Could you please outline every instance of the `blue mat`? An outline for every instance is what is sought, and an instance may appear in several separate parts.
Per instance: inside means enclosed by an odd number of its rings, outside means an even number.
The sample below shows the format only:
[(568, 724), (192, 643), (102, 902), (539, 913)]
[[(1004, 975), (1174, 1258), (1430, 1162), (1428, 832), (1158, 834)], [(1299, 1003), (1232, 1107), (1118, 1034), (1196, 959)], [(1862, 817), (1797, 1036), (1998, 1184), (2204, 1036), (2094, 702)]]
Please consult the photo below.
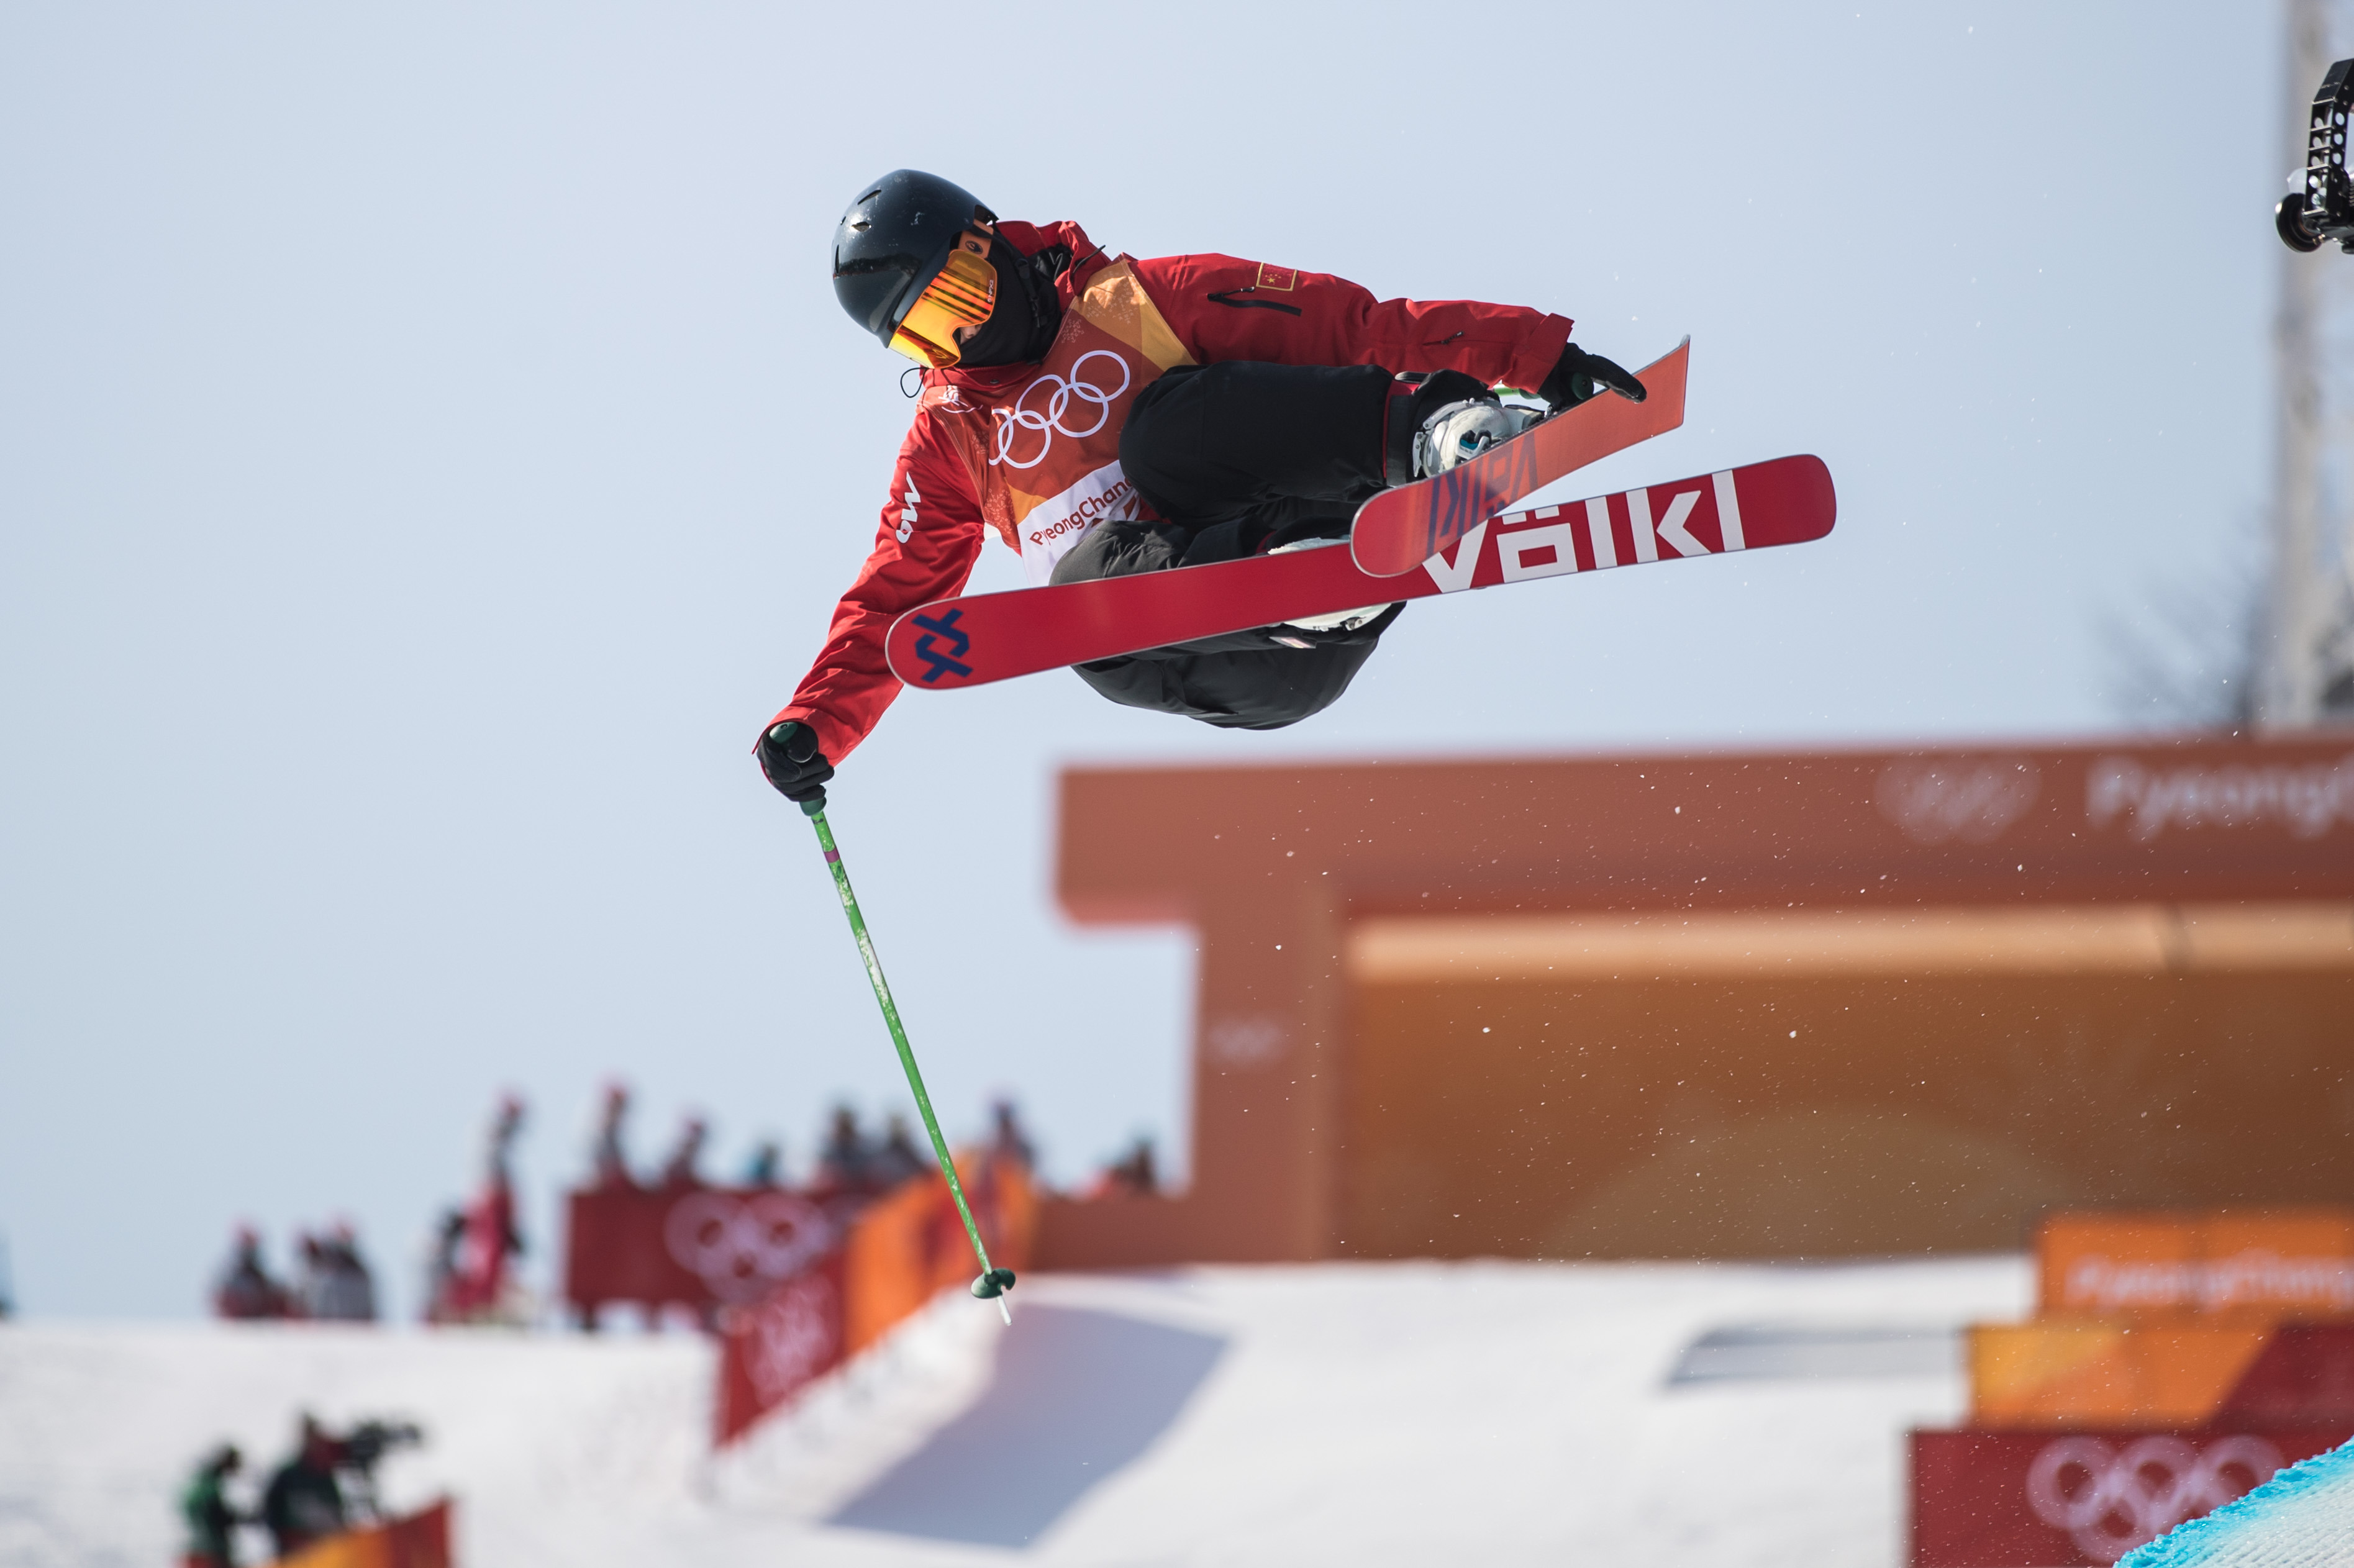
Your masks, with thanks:
[(2354, 1442), (2280, 1471), (2263, 1486), (2206, 1516), (2189, 1521), (2123, 1558), (2116, 1568), (2354, 1568)]

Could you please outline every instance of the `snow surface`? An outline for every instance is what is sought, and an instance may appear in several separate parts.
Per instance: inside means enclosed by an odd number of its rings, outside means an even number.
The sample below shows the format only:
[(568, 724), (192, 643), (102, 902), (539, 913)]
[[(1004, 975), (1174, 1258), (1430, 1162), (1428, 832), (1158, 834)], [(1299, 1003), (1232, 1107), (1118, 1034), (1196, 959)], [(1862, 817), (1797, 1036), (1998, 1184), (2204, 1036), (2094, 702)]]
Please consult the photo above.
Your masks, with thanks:
[[(705, 1452), (712, 1349), (695, 1337), (35, 1322), (0, 1326), (0, 1565), (154, 1565), (175, 1547), (172, 1497), (197, 1455), (228, 1436), (261, 1468), (282, 1454), (299, 1409), (338, 1423), (368, 1414), (410, 1416), (428, 1428), (427, 1448), (387, 1462), (387, 1500), (403, 1506), (446, 1489), (458, 1497), (460, 1564), (966, 1564), (1005, 1560), (1110, 1565), (1604, 1562), (1888, 1568), (1902, 1557), (1903, 1431), (1958, 1419), (1966, 1398), (1956, 1361), (1889, 1361), (1887, 1334), (2023, 1315), (2033, 1286), (2024, 1259), (2003, 1257), (1856, 1266), (1412, 1264), (1200, 1268), (1151, 1276), (1043, 1276), (1023, 1281), (1010, 1334), (982, 1304), (945, 1296), (875, 1351), (717, 1460)], [(1763, 1327), (1799, 1330), (1798, 1375), (1672, 1377), (1703, 1335)], [(1850, 1367), (1838, 1364), (1840, 1330), (1864, 1349)]]
[(2203, 1517), (2188, 1521), (2127, 1556), (2117, 1568), (2346, 1568), (2354, 1563), (2354, 1442), (2290, 1467), (2251, 1493)]

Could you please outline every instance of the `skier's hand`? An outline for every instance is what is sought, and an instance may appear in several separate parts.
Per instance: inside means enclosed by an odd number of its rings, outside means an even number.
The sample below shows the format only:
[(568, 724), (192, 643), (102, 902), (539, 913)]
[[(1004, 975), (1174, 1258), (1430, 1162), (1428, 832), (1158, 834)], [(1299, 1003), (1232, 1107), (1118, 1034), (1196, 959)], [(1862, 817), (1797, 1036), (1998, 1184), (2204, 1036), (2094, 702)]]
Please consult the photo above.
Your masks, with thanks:
[(1557, 411), (1577, 405), (1607, 389), (1638, 403), (1644, 400), (1648, 393), (1638, 378), (1611, 360), (1587, 353), (1573, 343), (1565, 344), (1562, 356), (1537, 395)]
[(788, 721), (773, 726), (763, 734), (755, 750), (762, 772), (771, 785), (788, 799), (798, 802), (822, 798), (824, 783), (832, 777), (834, 769), (820, 751), (815, 732), (799, 721)]

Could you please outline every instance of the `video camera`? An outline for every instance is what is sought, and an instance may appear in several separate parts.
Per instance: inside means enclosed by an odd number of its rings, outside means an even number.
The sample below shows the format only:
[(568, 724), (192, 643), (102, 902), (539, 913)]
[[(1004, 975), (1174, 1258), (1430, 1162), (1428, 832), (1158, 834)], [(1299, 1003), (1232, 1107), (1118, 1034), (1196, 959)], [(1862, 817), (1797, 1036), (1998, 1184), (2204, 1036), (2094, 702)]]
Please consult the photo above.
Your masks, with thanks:
[(420, 1428), (413, 1423), (395, 1423), (371, 1419), (359, 1424), (342, 1438), (336, 1467), (368, 1475), (387, 1454), (398, 1447), (419, 1446), (424, 1438)]
[(2298, 252), (2311, 252), (2336, 239), (2343, 250), (2354, 254), (2354, 184), (2349, 184), (2345, 163), (2349, 111), (2354, 111), (2354, 59), (2342, 59), (2331, 65), (2312, 103), (2308, 126), (2306, 160), (2302, 188), (2281, 199), (2275, 207), (2275, 228), (2285, 245)]
[(416, 1424), (371, 1419), (361, 1422), (335, 1442), (334, 1468), (347, 1479), (342, 1490), (352, 1518), (362, 1520), (376, 1520), (385, 1517), (376, 1492), (375, 1468), (387, 1454), (397, 1448), (419, 1446), (424, 1441), (421, 1430)]

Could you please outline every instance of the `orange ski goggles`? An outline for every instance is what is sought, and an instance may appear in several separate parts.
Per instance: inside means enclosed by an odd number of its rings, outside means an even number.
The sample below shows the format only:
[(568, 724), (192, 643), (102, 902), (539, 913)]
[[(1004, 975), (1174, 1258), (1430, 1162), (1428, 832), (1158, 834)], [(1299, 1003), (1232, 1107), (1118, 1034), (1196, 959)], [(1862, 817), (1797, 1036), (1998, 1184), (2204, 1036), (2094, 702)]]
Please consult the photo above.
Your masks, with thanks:
[(941, 367), (955, 364), (961, 355), (954, 334), (959, 328), (978, 326), (988, 320), (993, 310), (997, 291), (997, 274), (987, 258), (959, 246), (952, 248), (939, 270), (924, 288), (898, 323), (891, 339), (891, 347), (921, 366)]

